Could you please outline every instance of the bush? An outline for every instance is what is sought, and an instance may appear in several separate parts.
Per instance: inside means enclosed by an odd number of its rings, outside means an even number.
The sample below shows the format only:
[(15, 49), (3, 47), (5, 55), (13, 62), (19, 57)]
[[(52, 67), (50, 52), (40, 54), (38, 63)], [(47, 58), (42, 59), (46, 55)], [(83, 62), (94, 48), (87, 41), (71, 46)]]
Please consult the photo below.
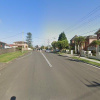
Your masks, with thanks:
[(21, 52), (22, 48), (23, 47), (17, 47), (16, 50), (20, 50)]

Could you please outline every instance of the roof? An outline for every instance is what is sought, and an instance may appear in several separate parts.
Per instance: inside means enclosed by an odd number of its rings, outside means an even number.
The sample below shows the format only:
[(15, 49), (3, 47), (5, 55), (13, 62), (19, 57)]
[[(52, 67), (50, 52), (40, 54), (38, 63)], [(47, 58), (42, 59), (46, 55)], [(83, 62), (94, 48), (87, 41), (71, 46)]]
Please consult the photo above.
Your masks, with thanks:
[(24, 41), (15, 41), (17, 42), (13, 42), (16, 43), (28, 43)]
[(87, 39), (97, 39), (97, 36), (95, 35), (90, 35), (85, 38)]
[(79, 36), (75, 35), (71, 40), (73, 40)]
[(0, 40), (0, 43), (7, 44), (5, 42), (1, 42)]
[(100, 34), (100, 29), (94, 33), (95, 34)]

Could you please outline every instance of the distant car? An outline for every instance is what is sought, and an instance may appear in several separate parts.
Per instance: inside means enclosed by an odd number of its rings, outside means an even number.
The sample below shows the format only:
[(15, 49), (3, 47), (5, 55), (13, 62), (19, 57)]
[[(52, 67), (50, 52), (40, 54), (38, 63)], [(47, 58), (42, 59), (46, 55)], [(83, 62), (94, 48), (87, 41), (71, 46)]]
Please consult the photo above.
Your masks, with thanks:
[(48, 53), (52, 51), (50, 50), (45, 50), (45, 52), (49, 52)]

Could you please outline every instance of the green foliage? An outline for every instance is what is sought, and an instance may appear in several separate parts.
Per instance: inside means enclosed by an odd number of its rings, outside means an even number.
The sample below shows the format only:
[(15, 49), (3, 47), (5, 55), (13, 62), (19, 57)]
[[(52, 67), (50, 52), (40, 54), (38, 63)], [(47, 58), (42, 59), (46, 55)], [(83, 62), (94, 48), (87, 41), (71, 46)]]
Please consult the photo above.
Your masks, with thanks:
[(32, 33), (28, 32), (30, 33), (27, 33), (26, 40), (29, 48), (33, 47), (32, 46)]
[(80, 46), (83, 45), (81, 44), (85, 42), (85, 38), (82, 36), (77, 37), (75, 39), (75, 43)]
[(58, 48), (57, 47), (57, 41), (53, 41), (51, 44), (54, 49)]
[(48, 46), (46, 46), (45, 49), (48, 50)]
[(59, 36), (58, 41), (67, 40), (66, 36), (64, 32), (62, 32)]
[(95, 46), (100, 45), (100, 41), (99, 40), (95, 40), (91, 42), (93, 43), (89, 44)]
[(67, 48), (69, 45), (67, 40), (62, 40), (64, 41), (59, 41), (58, 40), (57, 45), (60, 50)]
[(8, 62), (16, 58), (18, 58), (18, 57), (23, 55), (29, 51), (24, 51), (23, 53), (20, 51), (18, 51), (16, 52), (7, 53), (0, 55), (0, 62)]
[(100, 63), (95, 62), (88, 60), (76, 57), (71, 57), (74, 59), (79, 60), (85, 63), (92, 64), (93, 65), (100, 66)]
[(44, 47), (42, 44), (41, 49), (45, 49), (45, 45)]
[(17, 47), (16, 49), (21, 51), (22, 49), (22, 47)]

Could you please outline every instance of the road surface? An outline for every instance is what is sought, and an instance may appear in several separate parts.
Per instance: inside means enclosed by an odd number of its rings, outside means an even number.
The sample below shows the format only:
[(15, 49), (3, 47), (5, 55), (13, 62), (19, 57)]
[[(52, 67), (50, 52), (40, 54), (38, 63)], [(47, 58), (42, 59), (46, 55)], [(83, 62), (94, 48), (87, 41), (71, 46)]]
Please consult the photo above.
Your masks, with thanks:
[(4, 68), (0, 70), (0, 100), (10, 100), (11, 97), (14, 96), (16, 97), (16, 100), (100, 100), (100, 69), (95, 68), (89, 65), (84, 64), (84, 63), (72, 60), (70, 58), (66, 57), (58, 56), (57, 54), (41, 52), (37, 51), (33, 51), (33, 52), (25, 56), (13, 61), (13, 62), (8, 64), (4, 66)]

